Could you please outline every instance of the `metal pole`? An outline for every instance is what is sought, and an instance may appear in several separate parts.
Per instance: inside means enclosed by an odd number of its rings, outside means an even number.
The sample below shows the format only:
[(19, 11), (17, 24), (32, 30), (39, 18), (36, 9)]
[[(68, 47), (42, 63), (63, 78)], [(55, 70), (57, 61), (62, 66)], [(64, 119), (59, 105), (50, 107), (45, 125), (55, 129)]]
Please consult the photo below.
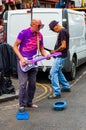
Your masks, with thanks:
[(33, 13), (33, 0), (32, 0), (31, 7), (31, 21), (32, 23)]

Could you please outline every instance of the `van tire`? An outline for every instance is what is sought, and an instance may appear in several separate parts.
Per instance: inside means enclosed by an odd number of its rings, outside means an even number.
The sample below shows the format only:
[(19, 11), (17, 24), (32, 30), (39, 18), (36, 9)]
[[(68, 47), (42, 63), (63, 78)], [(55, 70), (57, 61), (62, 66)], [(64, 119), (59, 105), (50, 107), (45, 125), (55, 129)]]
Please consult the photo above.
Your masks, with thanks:
[(74, 80), (76, 76), (76, 61), (74, 57), (73, 58), (71, 67), (71, 71), (69, 73), (69, 78), (70, 80)]

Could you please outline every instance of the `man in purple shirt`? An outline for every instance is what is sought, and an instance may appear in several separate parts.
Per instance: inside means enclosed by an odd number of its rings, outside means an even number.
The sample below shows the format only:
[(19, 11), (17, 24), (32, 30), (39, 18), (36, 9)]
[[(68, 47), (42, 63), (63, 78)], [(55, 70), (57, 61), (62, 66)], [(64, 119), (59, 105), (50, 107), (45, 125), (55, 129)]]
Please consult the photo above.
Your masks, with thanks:
[(18, 62), (17, 62), (18, 67), (18, 71), (19, 87), (19, 103), (20, 109), (25, 109), (25, 107), (30, 107), (35, 108), (39, 107), (37, 105), (32, 103), (32, 99), (33, 100), (36, 88), (36, 77), (38, 69), (39, 68), (33, 68), (26, 72), (23, 72), (20, 67), (20, 63), (21, 61), (21, 65), (24, 66), (28, 64), (28, 60), (27, 62), (26, 58), (28, 59), (32, 59), (34, 55), (38, 54), (37, 53), (37, 49), (39, 51), (40, 49), (40, 51), (43, 56), (47, 56), (46, 60), (47, 59), (50, 59), (49, 55), (48, 57), (46, 51), (44, 50), (43, 41), (43, 37), (41, 33), (40, 34), (40, 29), (43, 28), (44, 25), (42, 24), (41, 20), (33, 19), (31, 23), (31, 26), (28, 28), (21, 31), (18, 35), (13, 47), (14, 51), (16, 54), (18, 58)]

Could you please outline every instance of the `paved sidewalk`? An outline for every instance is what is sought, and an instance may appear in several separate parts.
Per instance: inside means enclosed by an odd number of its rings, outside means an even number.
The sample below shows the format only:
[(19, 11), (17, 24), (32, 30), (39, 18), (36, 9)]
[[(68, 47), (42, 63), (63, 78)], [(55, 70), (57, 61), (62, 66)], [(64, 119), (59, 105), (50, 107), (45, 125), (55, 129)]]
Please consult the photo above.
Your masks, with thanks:
[[(15, 88), (16, 91), (14, 95), (14, 93), (12, 94), (2, 94), (0, 97), (0, 103), (3, 102), (15, 99), (19, 98), (18, 97), (19, 92), (18, 83), (18, 79), (16, 78), (11, 78), (12, 82), (12, 84)], [(42, 87), (38, 87), (41, 85), (36, 85), (38, 86), (36, 91), (35, 96), (37, 96), (41, 94), (45, 91)]]
[(3, 102), (17, 98), (18, 98), (18, 91), (17, 89), (15, 94), (4, 94), (0, 96), (0, 103)]

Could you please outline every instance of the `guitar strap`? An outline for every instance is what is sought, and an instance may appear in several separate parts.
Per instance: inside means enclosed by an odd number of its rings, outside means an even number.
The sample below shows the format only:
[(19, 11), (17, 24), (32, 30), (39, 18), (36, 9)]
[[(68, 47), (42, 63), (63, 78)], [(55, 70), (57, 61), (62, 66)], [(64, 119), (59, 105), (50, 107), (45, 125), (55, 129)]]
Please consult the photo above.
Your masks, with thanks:
[(39, 57), (40, 49), (40, 43), (39, 34), (37, 34), (37, 45), (38, 51), (38, 55)]
[[(40, 56), (40, 41), (39, 34), (37, 34), (37, 44), (38, 52), (38, 56)], [(46, 68), (44, 67), (43, 67), (43, 71), (46, 71), (44, 69)], [(45, 66), (43, 64), (43, 63), (41, 61), (42, 66)]]

